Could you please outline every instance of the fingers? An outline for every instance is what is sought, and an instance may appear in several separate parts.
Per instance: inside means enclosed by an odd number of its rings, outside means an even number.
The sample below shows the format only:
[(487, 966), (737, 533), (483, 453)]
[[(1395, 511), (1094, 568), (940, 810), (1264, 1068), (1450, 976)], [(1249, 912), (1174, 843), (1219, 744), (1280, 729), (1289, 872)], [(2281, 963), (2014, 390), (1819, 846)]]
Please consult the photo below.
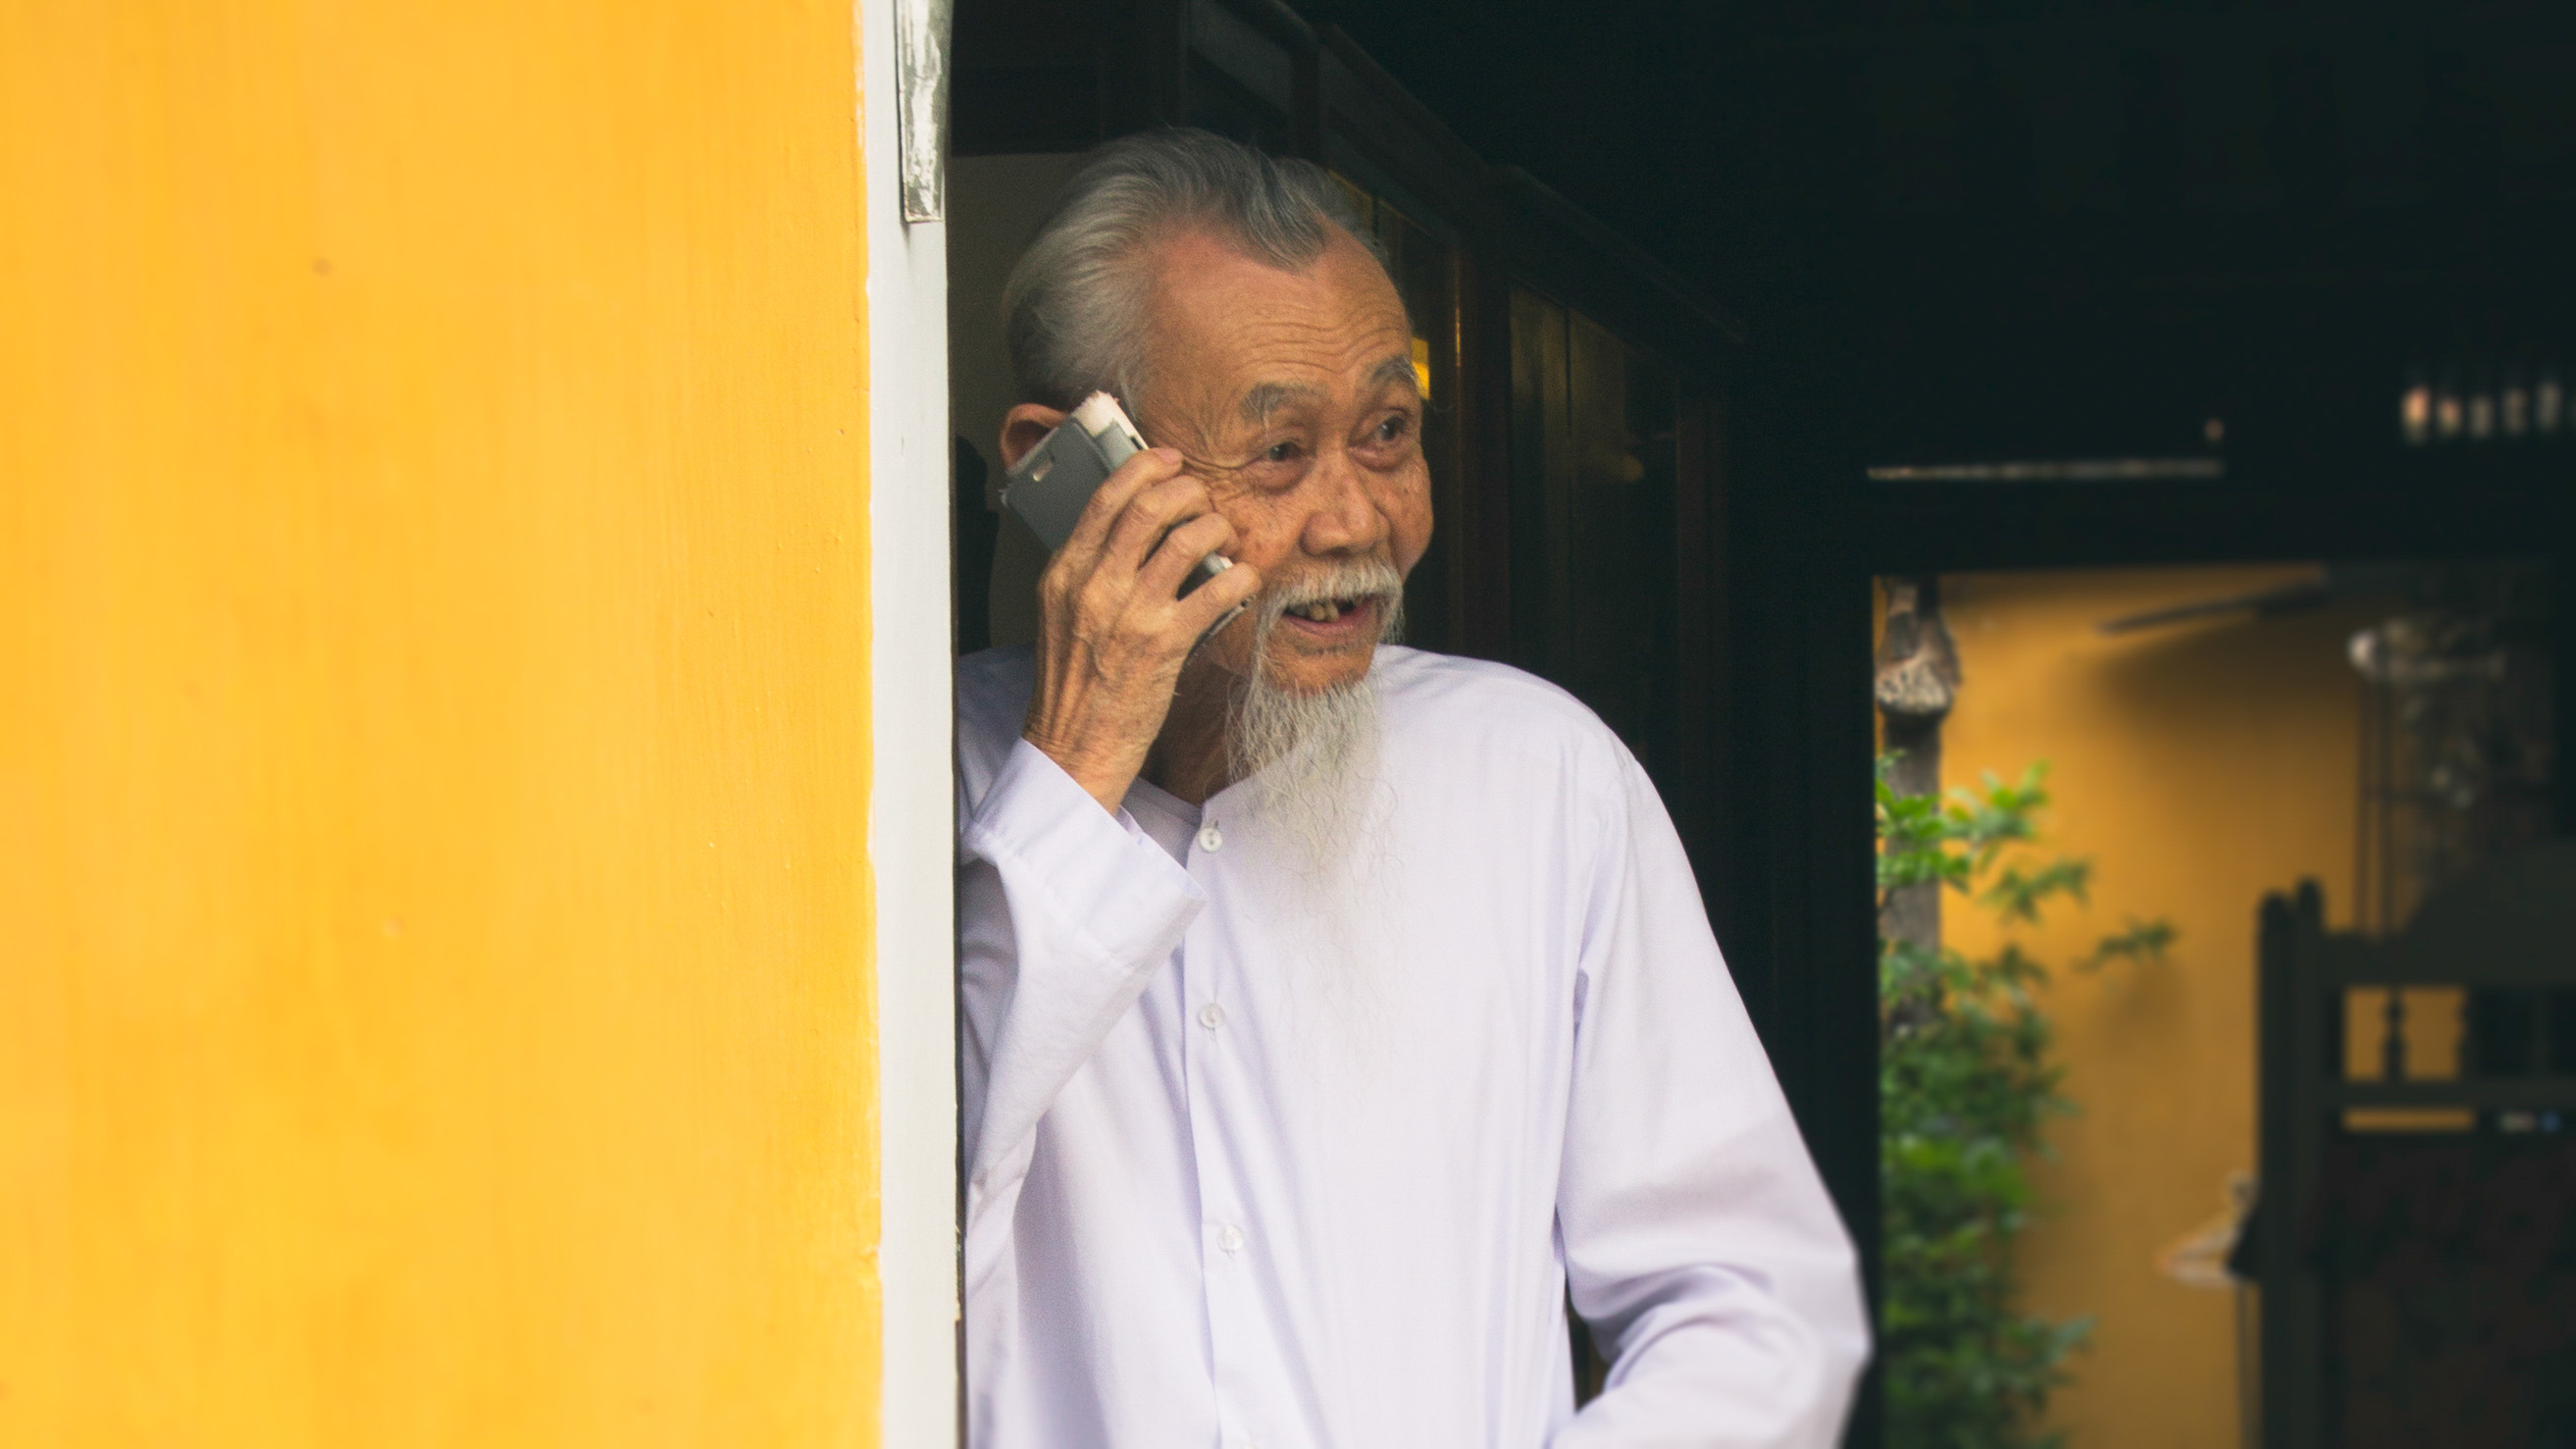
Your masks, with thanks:
[(1248, 564), (1236, 563), (1176, 603), (1175, 617), (1193, 647), (1216, 621), (1257, 593), (1263, 582), (1259, 570)]
[(1183, 471), (1179, 454), (1159, 448), (1134, 457), (1103, 482), (1041, 580), (1041, 601), (1048, 631), (1087, 651), (1123, 656), (1153, 672), (1179, 665), (1210, 624), (1259, 589), (1258, 571), (1239, 565), (1222, 571), (1182, 599), (1178, 596), (1191, 571), (1207, 556), (1229, 552), (1239, 541), (1232, 523), (1216, 512), (1205, 482)]
[(1191, 572), (1207, 555), (1228, 553), (1238, 541), (1233, 525), (1218, 513), (1202, 513), (1171, 529), (1138, 573), (1138, 589), (1150, 597), (1169, 598), (1179, 595)]
[(1109, 476), (1093, 494), (1066, 540), (1049, 561), (1041, 580), (1041, 599), (1092, 593), (1103, 580), (1132, 573), (1152, 539), (1130, 547), (1139, 524), (1130, 522), (1141, 499), (1151, 494), (1155, 499), (1147, 514), (1179, 516), (1193, 491), (1204, 497), (1204, 489), (1185, 476), (1177, 477), (1180, 456), (1171, 449), (1155, 449), (1136, 455)]
[(1181, 453), (1171, 448), (1152, 448), (1136, 454), (1111, 473), (1094, 492), (1058, 554), (1084, 558), (1098, 554), (1132, 502), (1142, 492), (1179, 474), (1183, 465)]
[(1212, 512), (1212, 502), (1202, 481), (1185, 473), (1148, 486), (1136, 494), (1113, 525), (1099, 557), (1104, 565), (1139, 571), (1170, 529)]

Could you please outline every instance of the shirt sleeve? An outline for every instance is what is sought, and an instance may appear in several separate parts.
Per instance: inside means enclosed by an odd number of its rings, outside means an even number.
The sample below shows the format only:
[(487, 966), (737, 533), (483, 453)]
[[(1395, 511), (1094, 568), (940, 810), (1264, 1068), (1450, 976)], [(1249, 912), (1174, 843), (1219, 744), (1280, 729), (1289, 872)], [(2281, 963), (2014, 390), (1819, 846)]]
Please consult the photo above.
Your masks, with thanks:
[(1830, 1446), (1836, 1441), (1870, 1343), (1853, 1247), (1809, 1157), (1712, 936), (1680, 842), (1643, 772), (1621, 752), (1622, 781), (1592, 867), (1578, 974), (1575, 1062), (1558, 1209), (1573, 1305), (1615, 1355), (1602, 1393), (1551, 1440), (1556, 1449), (1641, 1449), (1645, 1446)]
[(965, 1268), (970, 1302), (1006, 1260), (1016, 1206), (1047, 1109), (1176, 949), (1206, 899), (1196, 882), (1123, 811), (1113, 817), (1043, 752), (1020, 740), (970, 814), (963, 809), (958, 880), (961, 1102), (967, 1182)]

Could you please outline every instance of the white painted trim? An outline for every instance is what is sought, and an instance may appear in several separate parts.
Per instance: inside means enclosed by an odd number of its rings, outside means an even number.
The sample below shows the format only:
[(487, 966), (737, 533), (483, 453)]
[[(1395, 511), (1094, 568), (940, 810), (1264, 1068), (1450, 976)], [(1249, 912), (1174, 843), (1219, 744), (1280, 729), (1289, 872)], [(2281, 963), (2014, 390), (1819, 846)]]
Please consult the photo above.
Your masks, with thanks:
[(945, 240), (944, 224), (904, 222), (897, 130), (896, 0), (853, 0), (859, 56), (867, 279), (872, 764), (869, 850), (874, 883), (882, 1230), (877, 1260), (883, 1288), (881, 1449), (933, 1449), (958, 1443), (959, 1319), (953, 956), (952, 674)]

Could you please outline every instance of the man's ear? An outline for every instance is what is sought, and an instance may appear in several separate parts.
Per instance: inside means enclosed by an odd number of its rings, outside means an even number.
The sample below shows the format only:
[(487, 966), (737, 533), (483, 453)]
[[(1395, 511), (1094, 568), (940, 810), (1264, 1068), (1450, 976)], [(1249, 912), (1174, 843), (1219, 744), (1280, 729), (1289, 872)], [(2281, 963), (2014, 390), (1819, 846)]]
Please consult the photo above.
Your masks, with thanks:
[(1045, 435), (1066, 420), (1068, 413), (1036, 404), (1023, 403), (1012, 407), (1006, 416), (1000, 437), (1000, 448), (1005, 471), (1015, 467), (1044, 439)]

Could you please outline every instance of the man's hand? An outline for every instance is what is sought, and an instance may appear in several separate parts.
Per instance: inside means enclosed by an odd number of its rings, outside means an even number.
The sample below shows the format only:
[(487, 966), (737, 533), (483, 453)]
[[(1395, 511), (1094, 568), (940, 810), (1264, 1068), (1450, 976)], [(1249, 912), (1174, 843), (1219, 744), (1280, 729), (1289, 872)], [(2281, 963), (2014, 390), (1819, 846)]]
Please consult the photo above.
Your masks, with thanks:
[(1204, 630), (1261, 586), (1257, 570), (1237, 563), (1182, 598), (1176, 597), (1190, 570), (1205, 556), (1233, 548), (1236, 531), (1214, 508), (1203, 483), (1184, 473), (1178, 451), (1158, 447), (1136, 454), (1102, 483), (1039, 582), (1041, 618), (1036, 647), (1036, 685), (1022, 733), (1114, 815), (1168, 714), (1183, 665)]

